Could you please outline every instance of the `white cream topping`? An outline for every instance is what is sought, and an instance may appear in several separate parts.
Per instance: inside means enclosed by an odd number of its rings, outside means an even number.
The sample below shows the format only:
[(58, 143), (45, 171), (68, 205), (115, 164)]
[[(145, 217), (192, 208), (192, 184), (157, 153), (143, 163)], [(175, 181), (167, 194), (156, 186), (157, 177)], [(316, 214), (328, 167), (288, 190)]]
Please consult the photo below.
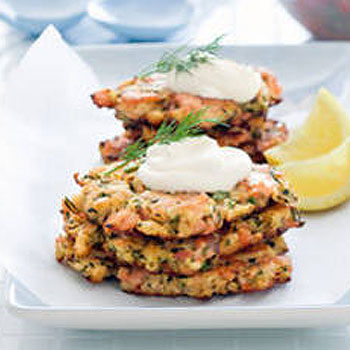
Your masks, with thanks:
[(139, 168), (137, 175), (145, 184), (145, 185), (153, 190), (160, 190), (170, 192), (202, 192), (229, 191), (240, 181), (249, 176), (252, 169), (253, 164), (248, 154), (240, 149), (232, 147), (219, 147), (216, 141), (206, 136), (199, 136), (201, 137), (187, 138), (179, 142), (175, 142), (168, 145), (165, 144), (161, 145), (157, 144), (150, 147), (147, 151), (146, 160)]
[(168, 88), (179, 93), (187, 93), (209, 98), (224, 99), (228, 99), (233, 100), (239, 103), (244, 103), (254, 99), (262, 86), (262, 81), (260, 73), (256, 71), (250, 66), (239, 64), (233, 61), (224, 59), (214, 58), (206, 63), (200, 64), (189, 72), (177, 72), (174, 70), (168, 73), (166, 83)]

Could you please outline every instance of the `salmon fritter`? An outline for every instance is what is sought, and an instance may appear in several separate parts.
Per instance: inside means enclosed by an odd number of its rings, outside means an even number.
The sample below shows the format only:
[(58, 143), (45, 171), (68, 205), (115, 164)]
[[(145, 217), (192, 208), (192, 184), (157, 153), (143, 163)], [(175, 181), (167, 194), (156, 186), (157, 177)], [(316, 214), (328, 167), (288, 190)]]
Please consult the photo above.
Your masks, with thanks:
[[(116, 111), (116, 117), (126, 123), (136, 121), (145, 125), (158, 126), (164, 121), (174, 120), (180, 122), (191, 112), (203, 111), (200, 118), (204, 120), (215, 118), (228, 125), (236, 125), (248, 119), (253, 116), (258, 116), (265, 115), (268, 108), (280, 102), (282, 90), (278, 83), (276, 78), (271, 73), (264, 71), (260, 71), (263, 85), (257, 95), (254, 99), (245, 103), (239, 103), (233, 100), (211, 98), (207, 98), (186, 93), (177, 93), (171, 90), (166, 87), (166, 76), (163, 74), (155, 74), (145, 77), (136, 77), (118, 86), (116, 90), (108, 89), (104, 89), (94, 93), (91, 97), (96, 106), (101, 107), (114, 108)], [(200, 126), (205, 130), (209, 130), (214, 126), (212, 122), (204, 121)]]
[(175, 276), (164, 274), (153, 274), (145, 270), (133, 267), (121, 267), (118, 271), (117, 277), (120, 281), (120, 285), (123, 291), (136, 294), (162, 296), (187, 296), (202, 299), (207, 299), (217, 295), (237, 294), (267, 290), (278, 284), (287, 283), (291, 278), (292, 268), (290, 259), (285, 256), (275, 256), (257, 264), (253, 264), (242, 262), (234, 262), (230, 265), (218, 267), (208, 271), (200, 272), (193, 276)]
[[(128, 265), (123, 264), (116, 260), (107, 252), (103, 250), (103, 247), (97, 244), (90, 250), (90, 253), (83, 257), (77, 255), (74, 246), (74, 238), (67, 236), (59, 236), (56, 240), (56, 259), (60, 262), (70, 267), (79, 273), (88, 280), (94, 283), (99, 283), (108, 278), (113, 277), (119, 277), (119, 270)], [(287, 246), (282, 237), (278, 237), (256, 245), (246, 250), (239, 253), (223, 257), (215, 267), (208, 264), (192, 277), (195, 277), (206, 271), (217, 271), (221, 268), (227, 268), (231, 269), (236, 268), (258, 266), (273, 258), (288, 252)], [(128, 267), (129, 270), (146, 271), (137, 267)], [(177, 278), (181, 279), (191, 277), (179, 274)], [(159, 274), (155, 274), (148, 272), (154, 276), (159, 276)], [(172, 278), (175, 275), (164, 275)]]
[[(213, 129), (206, 134), (215, 139), (220, 146), (224, 147), (228, 146), (240, 148), (247, 152), (255, 163), (265, 163), (265, 158), (263, 152), (268, 149), (286, 141), (288, 134), (286, 126), (282, 123), (272, 120), (268, 120), (261, 122), (258, 117), (246, 123), (243, 127), (233, 127), (229, 129), (224, 128), (218, 129)], [(144, 139), (143, 132), (147, 129), (138, 130), (134, 128), (128, 130), (121, 135), (117, 136), (112, 139), (100, 142), (99, 147), (100, 153), (103, 159), (106, 164), (120, 160), (126, 147), (140, 139)], [(147, 137), (155, 136), (157, 129), (153, 128), (147, 131)]]
[(295, 207), (295, 199), (288, 187), (279, 174), (266, 165), (255, 165), (249, 176), (241, 181), (228, 192), (218, 191), (214, 193), (168, 193), (147, 189), (136, 176), (137, 164), (127, 166), (127, 173), (124, 168), (109, 175), (103, 174), (116, 164), (110, 166), (100, 167), (91, 171), (87, 176), (77, 180), (83, 189), (72, 200), (78, 211), (84, 213), (90, 221), (103, 226), (104, 234), (108, 237), (133, 232), (152, 237), (156, 237), (166, 240), (175, 240), (213, 234), (238, 219), (247, 216), (272, 204), (283, 204)]
[(56, 238), (55, 249), (56, 260), (61, 263), (68, 266), (79, 273), (89, 281), (95, 283), (100, 283), (105, 279), (114, 275), (118, 263), (110, 257), (102, 249), (98, 249), (98, 244), (93, 244), (89, 250), (89, 252), (82, 256), (77, 250), (77, 245), (75, 240), (72, 236), (62, 235)]
[(289, 281), (291, 274), (291, 262), (285, 255), (288, 249), (281, 235), (290, 228), (299, 227), (303, 224), (295, 207), (296, 200), (281, 176), (267, 165), (255, 164), (248, 177), (239, 182), (229, 191), (219, 191), (212, 193), (180, 192), (170, 193), (148, 189), (137, 176), (139, 160), (122, 166), (120, 162), (94, 168), (82, 177), (75, 173), (74, 178), (82, 190), (70, 199), (66, 198), (62, 201), (63, 234), (56, 239), (56, 260), (76, 271), (93, 283), (99, 283), (108, 278), (119, 278), (121, 288), (127, 292), (146, 295), (187, 296), (198, 298), (209, 298), (215, 295), (235, 294), (268, 289), (277, 284)]
[[(269, 72), (260, 71), (263, 83), (262, 88), (254, 99), (245, 103), (238, 103), (232, 100), (206, 98), (185, 93), (176, 93), (166, 88), (165, 75), (157, 74), (146, 77), (136, 77), (120, 85), (116, 90), (106, 89), (99, 91), (92, 95), (93, 102), (99, 107), (115, 108), (115, 117), (122, 121), (125, 130), (125, 134), (100, 143), (100, 150), (103, 160), (107, 163), (120, 159), (123, 150), (128, 145), (139, 139), (146, 140), (153, 139), (161, 123), (181, 122), (191, 113), (201, 112), (199, 117), (202, 121), (198, 126), (203, 132), (217, 140), (220, 146), (232, 146), (244, 149), (252, 158), (256, 162), (266, 162), (263, 154), (265, 150), (286, 140), (288, 133), (286, 128), (283, 124), (266, 118), (268, 108), (280, 102), (282, 89), (279, 85), (275, 76)], [(216, 122), (210, 121), (215, 118)]]
[(225, 256), (233, 255), (246, 248), (277, 237), (290, 228), (297, 227), (300, 225), (300, 221), (296, 220), (291, 209), (287, 207), (277, 206), (265, 210), (261, 214), (257, 214), (244, 220), (239, 220), (226, 232), (219, 232), (209, 236), (173, 241), (163, 241), (145, 237), (141, 235), (126, 234), (106, 239), (105, 249), (115, 256), (119, 263), (140, 267), (154, 273), (164, 273), (182, 275), (192, 275), (200, 271), (217, 266)]
[[(63, 203), (64, 211), (65, 231), (71, 242), (76, 257), (81, 258), (89, 254), (93, 246), (101, 247), (108, 256), (122, 265), (130, 265), (144, 268), (151, 272), (159, 273), (166, 272), (171, 274), (192, 275), (208, 267), (214, 267), (218, 265), (223, 257), (231, 255), (243, 250), (248, 247), (276, 238), (292, 227), (298, 227), (302, 224), (294, 208), (279, 204), (270, 207), (243, 219), (235, 221), (233, 225), (211, 235), (179, 240), (169, 240), (165, 241), (148, 237), (135, 233), (124, 234), (115, 236), (107, 236), (100, 227), (89, 222), (87, 216), (82, 213), (76, 214)], [(85, 222), (81, 219), (85, 217)]]

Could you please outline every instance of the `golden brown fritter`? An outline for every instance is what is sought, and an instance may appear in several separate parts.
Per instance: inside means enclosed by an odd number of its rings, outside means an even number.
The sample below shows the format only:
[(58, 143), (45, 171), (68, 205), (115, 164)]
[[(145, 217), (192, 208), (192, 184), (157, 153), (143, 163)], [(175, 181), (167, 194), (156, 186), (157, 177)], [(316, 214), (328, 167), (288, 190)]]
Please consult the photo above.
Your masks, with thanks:
[(78, 180), (82, 188), (81, 193), (74, 197), (72, 201), (79, 211), (85, 213), (90, 221), (103, 225), (104, 233), (107, 237), (132, 232), (140, 233), (146, 236), (174, 240), (200, 235), (209, 235), (218, 231), (230, 223), (274, 203), (284, 204), (294, 206), (294, 199), (287, 186), (277, 173), (273, 173), (268, 165), (255, 165), (249, 177), (238, 183), (230, 192), (200, 193), (179, 193), (173, 194), (146, 189), (134, 173), (138, 166), (133, 167), (126, 173), (122, 169), (110, 175), (102, 175), (110, 167), (101, 167), (93, 170), (84, 178)]
[[(263, 152), (270, 148), (275, 146), (287, 140), (288, 134), (288, 130), (284, 124), (270, 119), (262, 120), (262, 118), (253, 118), (246, 125), (225, 130), (213, 130), (208, 135), (215, 139), (219, 145), (223, 147), (228, 146), (240, 148), (247, 152), (251, 158), (255, 163), (266, 163), (266, 162)], [(106, 152), (106, 150), (101, 148), (101, 155), (104, 156), (102, 150)]]
[[(74, 237), (67, 235), (56, 238), (56, 259), (60, 262), (70, 267), (74, 270), (80, 273), (91, 282), (98, 283), (109, 277), (117, 275), (118, 268), (121, 266), (126, 266), (125, 262), (120, 261), (102, 246), (98, 243), (94, 244), (89, 253), (84, 256), (77, 255)], [(219, 267), (246, 266), (259, 265), (274, 257), (284, 254), (288, 251), (287, 245), (281, 237), (279, 237), (256, 245), (236, 254), (225, 256), (215, 262), (215, 265), (210, 262), (206, 262), (198, 272), (194, 276), (198, 275), (198, 273), (216, 269)], [(182, 278), (186, 275), (178, 274)], [(147, 253), (151, 255), (152, 251)]]
[[(210, 98), (206, 98), (185, 93), (176, 93), (170, 90), (166, 86), (166, 79), (165, 75), (159, 74), (141, 78), (137, 77), (123, 83), (116, 90), (104, 89), (93, 94), (92, 97), (93, 102), (99, 107), (115, 108), (116, 112), (116, 118), (129, 122), (135, 121), (150, 125), (157, 126), (164, 121), (174, 120), (181, 121), (191, 112), (202, 110), (201, 119), (215, 118), (229, 125), (233, 125), (242, 120), (246, 120), (253, 116), (265, 115), (268, 107), (280, 102), (282, 89), (278, 84), (276, 79), (271, 73), (265, 72), (261, 72), (263, 83), (262, 88), (254, 99), (245, 103), (238, 103), (232, 100)], [(213, 123), (207, 122), (202, 122), (201, 127), (206, 130), (213, 128)]]
[(140, 267), (154, 273), (160, 273), (164, 272), (169, 274), (192, 275), (209, 267), (214, 267), (218, 265), (224, 256), (232, 255), (248, 247), (277, 237), (290, 228), (300, 226), (300, 221), (294, 216), (293, 209), (285, 206), (278, 205), (267, 209), (244, 220), (239, 220), (224, 232), (219, 232), (212, 235), (182, 240), (170, 241), (165, 241), (147, 238), (139, 234), (126, 234), (106, 239), (104, 246), (106, 251), (110, 251), (120, 263)]
[(185, 93), (176, 93), (166, 88), (164, 75), (158, 74), (145, 78), (135, 78), (124, 83), (115, 90), (107, 89), (99, 91), (92, 95), (93, 102), (99, 107), (115, 108), (117, 118), (122, 120), (126, 133), (111, 140), (100, 142), (100, 150), (103, 160), (107, 163), (118, 160), (123, 149), (128, 145), (138, 139), (148, 140), (154, 137), (160, 124), (164, 122), (168, 123), (173, 121), (180, 122), (190, 113), (201, 111), (200, 118), (221, 121), (220, 124), (204, 121), (198, 125), (204, 132), (218, 141), (219, 145), (235, 146), (244, 149), (252, 158), (256, 162), (265, 163), (263, 151), (286, 140), (288, 132), (284, 125), (271, 120), (266, 120), (267, 109), (281, 101), (281, 89), (274, 75), (268, 72), (261, 71), (264, 85), (256, 98), (242, 105), (232, 100), (228, 100), (205, 98)]
[(56, 239), (56, 260), (79, 272), (90, 281), (98, 283), (109, 277), (118, 277), (124, 290), (135, 293), (149, 295), (186, 295), (198, 298), (208, 298), (217, 294), (233, 294), (266, 289), (289, 280), (291, 271), (289, 260), (280, 256), (288, 250), (280, 235), (288, 229), (302, 225), (295, 207), (295, 199), (279, 174), (274, 172), (266, 165), (255, 165), (249, 177), (240, 182), (229, 192), (218, 191), (214, 193), (167, 193), (148, 189), (137, 176), (138, 163), (134, 162), (111, 173), (107, 172), (120, 163), (94, 168), (86, 175), (80, 178), (77, 173), (74, 178), (81, 187), (81, 192), (70, 199), (65, 198), (62, 203), (62, 212), (64, 220), (64, 234)]
[[(247, 152), (255, 163), (264, 163), (265, 159), (263, 153), (266, 150), (282, 142), (286, 141), (288, 134), (287, 127), (283, 124), (273, 120), (267, 120), (257, 123), (259, 118), (255, 118), (243, 126), (237, 126), (227, 129), (223, 128), (219, 129), (213, 129), (206, 134), (216, 140), (221, 147), (230, 146), (240, 148)], [(144, 125), (138, 125), (140, 127), (131, 129), (127, 128), (126, 132), (109, 140), (101, 141), (99, 147), (103, 160), (106, 164), (120, 160), (125, 148), (134, 142), (139, 138), (147, 138), (154, 137), (157, 130)]]
[(290, 259), (284, 256), (277, 256), (257, 264), (253, 264), (242, 262), (235, 262), (231, 265), (221, 266), (205, 272), (200, 272), (193, 276), (175, 276), (164, 274), (152, 274), (143, 269), (132, 267), (121, 267), (118, 272), (118, 276), (122, 290), (131, 293), (146, 295), (169, 296), (188, 296), (201, 299), (213, 297), (215, 295), (221, 295), (245, 293), (270, 289), (275, 285), (290, 281), (292, 269)]
[(217, 265), (222, 257), (234, 254), (250, 246), (255, 245), (267, 240), (276, 238), (290, 228), (297, 227), (302, 224), (296, 213), (294, 208), (279, 204), (270, 207), (243, 219), (238, 220), (220, 231), (206, 237), (201, 236), (188, 239), (166, 241), (151, 238), (135, 233), (129, 233), (110, 237), (97, 225), (89, 222), (87, 216), (82, 213), (76, 214), (69, 209), (64, 201), (63, 206), (66, 236), (72, 241), (74, 254), (77, 258), (83, 258), (89, 254), (94, 246), (101, 247), (108, 255), (122, 265), (131, 265), (141, 267), (151, 272), (164, 272), (185, 275), (191, 275), (202, 270), (207, 266), (213, 267)]
[(56, 250), (56, 257), (57, 261), (70, 267), (74, 270), (82, 274), (82, 276), (91, 282), (96, 283), (100, 283), (105, 279), (114, 275), (117, 267), (117, 262), (110, 258), (103, 250), (94, 248), (97, 246), (91, 248), (89, 252), (83, 256), (77, 253), (77, 249), (76, 242), (73, 237), (65, 235), (66, 236), (59, 236), (56, 240), (55, 248)]
[[(286, 216), (287, 208), (269, 208), (259, 215), (237, 222), (237, 226), (234, 231), (207, 237), (199, 237), (195, 239), (165, 242), (163, 241), (131, 236), (113, 238), (109, 239), (104, 234), (100, 226), (89, 221), (86, 214), (78, 211), (74, 204), (67, 199), (62, 202), (62, 213), (64, 217), (64, 225), (65, 235), (59, 236), (56, 241), (56, 259), (82, 274), (86, 278), (93, 282), (97, 283), (114, 274), (118, 266), (125, 265), (144, 266), (152, 272), (157, 272), (156, 263), (158, 262), (158, 268), (163, 267), (162, 257), (168, 254), (169, 263), (164, 265), (169, 267), (163, 271), (181, 275), (189, 275), (238, 261), (242, 262), (258, 263), (267, 256), (281, 254), (287, 251), (285, 243), (281, 238), (275, 238), (281, 233), (277, 230), (287, 229), (286, 225), (297, 225), (293, 216)], [(250, 242), (256, 244), (240, 254), (236, 251), (247, 247)], [(268, 232), (275, 227), (277, 232), (273, 235)], [(266, 237), (258, 230), (266, 229)], [(111, 249), (110, 243), (119, 247)], [(246, 239), (250, 234), (252, 239)], [(118, 240), (124, 244), (118, 245)], [(192, 254), (189, 260), (187, 254)], [(115, 254), (117, 249), (120, 254)], [(216, 242), (212, 242), (215, 236)], [(262, 243), (265, 239), (267, 243)]]

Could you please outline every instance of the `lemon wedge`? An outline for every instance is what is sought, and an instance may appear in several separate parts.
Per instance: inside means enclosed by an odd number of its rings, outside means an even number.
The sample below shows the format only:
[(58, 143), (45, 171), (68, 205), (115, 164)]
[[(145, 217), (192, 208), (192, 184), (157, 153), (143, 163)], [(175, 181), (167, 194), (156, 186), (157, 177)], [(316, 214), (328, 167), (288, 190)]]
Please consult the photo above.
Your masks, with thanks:
[(343, 202), (350, 197), (350, 136), (344, 143), (325, 155), (301, 161), (287, 162), (275, 168), (282, 172), (292, 187), (298, 198), (298, 207), (303, 210), (318, 210), (327, 209), (337, 205)]
[(311, 112), (302, 127), (292, 132), (288, 141), (265, 152), (265, 156), (269, 163), (274, 165), (284, 163), (288, 161), (298, 161), (316, 157), (328, 153), (343, 143), (346, 138), (350, 135), (350, 120), (347, 114), (334, 96), (322, 87), (319, 92)]
[(319, 210), (331, 208), (350, 198), (350, 119), (336, 99), (326, 89), (320, 89), (316, 101), (309, 116), (303, 125), (293, 133), (287, 142), (265, 152), (265, 156), (270, 164), (275, 165), (277, 169), (283, 173), (298, 197), (298, 207), (303, 210)]

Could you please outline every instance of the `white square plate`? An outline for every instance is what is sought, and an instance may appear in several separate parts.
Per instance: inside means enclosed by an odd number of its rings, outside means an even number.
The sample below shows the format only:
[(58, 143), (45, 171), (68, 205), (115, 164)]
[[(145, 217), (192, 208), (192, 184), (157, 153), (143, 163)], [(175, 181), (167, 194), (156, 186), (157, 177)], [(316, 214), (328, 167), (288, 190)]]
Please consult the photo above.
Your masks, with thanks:
[(129, 330), (184, 329), (217, 329), (240, 328), (294, 328), (330, 326), (350, 324), (350, 293), (344, 296), (340, 301), (333, 305), (271, 307), (229, 306), (208, 307), (204, 305), (192, 307), (137, 307), (133, 306), (93, 308), (85, 307), (50, 307), (42, 304), (34, 295), (13, 279), (8, 277), (6, 291), (7, 305), (10, 311), (18, 316), (40, 322), (44, 324), (67, 328)]
[[(56, 307), (44, 305), (16, 281), (10, 278), (7, 284), (7, 305), (12, 312), (23, 317), (39, 321), (56, 326), (97, 329), (178, 329), (280, 327), (311, 327), (350, 323), (350, 292), (335, 304), (329, 305), (277, 306), (231, 306), (226, 303), (222, 305), (216, 304), (208, 306), (205, 302), (189, 306), (184, 303), (178, 305), (171, 303), (160, 306), (145, 303), (102, 307)], [(341, 85), (338, 78), (342, 78), (342, 67), (347, 64), (350, 52), (350, 46), (340, 43), (316, 43), (302, 46), (240, 47), (225, 47), (223, 55), (234, 57), (239, 61), (267, 67), (274, 71), (285, 88), (284, 95), (287, 101), (295, 101), (314, 92), (326, 81), (335, 93), (340, 93)], [(120, 45), (122, 46), (90, 47), (79, 48), (78, 52), (93, 68), (105, 86), (114, 86), (120, 81), (138, 72), (145, 64), (157, 58), (165, 49), (165, 45)], [(347, 215), (348, 205), (341, 209), (342, 216)], [(115, 133), (116, 126), (110, 135), (105, 135), (106, 139)], [(345, 230), (345, 227), (335, 227), (334, 230)], [(315, 215), (310, 221), (318, 220)], [(327, 275), (324, 282), (327, 283)]]

